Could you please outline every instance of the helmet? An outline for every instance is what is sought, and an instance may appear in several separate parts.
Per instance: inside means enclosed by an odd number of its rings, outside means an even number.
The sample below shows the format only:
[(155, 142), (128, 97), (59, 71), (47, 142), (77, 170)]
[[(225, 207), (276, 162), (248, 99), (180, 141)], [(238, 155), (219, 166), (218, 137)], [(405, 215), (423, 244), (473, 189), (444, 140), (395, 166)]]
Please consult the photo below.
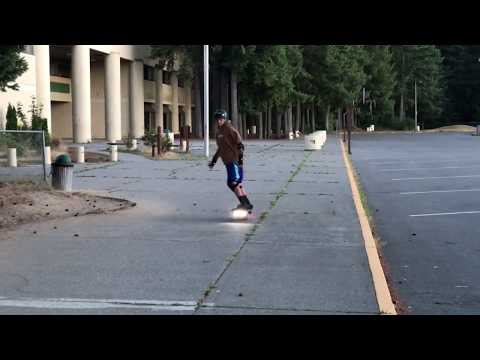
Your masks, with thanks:
[(224, 118), (222, 119), (227, 119), (227, 112), (223, 110), (217, 110), (214, 115), (215, 120), (216, 119), (219, 119)]

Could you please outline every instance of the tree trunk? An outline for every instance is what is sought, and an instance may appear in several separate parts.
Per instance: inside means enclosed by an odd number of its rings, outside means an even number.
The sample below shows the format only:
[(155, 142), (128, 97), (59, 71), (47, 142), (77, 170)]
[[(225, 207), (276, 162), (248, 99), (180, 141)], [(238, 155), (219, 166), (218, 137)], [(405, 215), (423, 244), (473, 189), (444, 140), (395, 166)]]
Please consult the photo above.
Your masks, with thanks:
[(327, 107), (325, 119), (325, 129), (328, 133), (329, 130), (329, 126), (330, 128), (329, 124), (330, 110), (330, 105), (327, 106)]
[(282, 113), (277, 107), (276, 112), (276, 135), (277, 139), (280, 139), (281, 131), (281, 127)]
[(245, 114), (242, 116), (243, 130), (243, 138), (246, 139), (248, 138), (248, 119), (247, 114)]
[(220, 108), (226, 111), (228, 110), (228, 98), (227, 100), (228, 95), (228, 91), (224, 91), (227, 89), (228, 85), (226, 79), (226, 69), (221, 68), (219, 72), (219, 98)]
[(404, 98), (404, 94), (403, 90), (401, 90), (400, 101), (400, 105), (399, 114), (400, 122), (403, 123), (405, 119), (405, 109)]
[(302, 134), (305, 134), (305, 110), (303, 109), (301, 109), (300, 114), (300, 130)]
[(257, 131), (258, 139), (263, 139), (263, 114), (262, 112), (258, 112), (257, 117), (258, 115), (258, 120)]
[(288, 136), (288, 124), (289, 118), (288, 109), (283, 112), (283, 128), (282, 126), (283, 133), (283, 137), (287, 138)]
[(288, 108), (288, 120), (287, 137), (290, 138), (290, 134), (294, 133), (293, 132), (293, 107), (291, 103)]
[(266, 139), (270, 139), (271, 138), (272, 130), (272, 109), (271, 105), (268, 105), (267, 112), (267, 126)]
[(231, 89), (230, 94), (231, 92), (231, 104), (232, 110), (231, 117), (232, 123), (234, 127), (238, 128), (238, 85), (237, 76), (236, 72), (231, 71), (231, 75), (230, 84)]
[(203, 134), (203, 113), (202, 108), (201, 85), (201, 80), (202, 76), (201, 72), (198, 68), (196, 71), (196, 76), (194, 80), (194, 86), (195, 108), (195, 128), (194, 132), (196, 137), (202, 138)]
[(312, 132), (315, 132), (316, 130), (316, 106), (314, 105), (312, 105)]
[(296, 111), (294, 131), (300, 131), (300, 126), (301, 108), (300, 101), (297, 101)]

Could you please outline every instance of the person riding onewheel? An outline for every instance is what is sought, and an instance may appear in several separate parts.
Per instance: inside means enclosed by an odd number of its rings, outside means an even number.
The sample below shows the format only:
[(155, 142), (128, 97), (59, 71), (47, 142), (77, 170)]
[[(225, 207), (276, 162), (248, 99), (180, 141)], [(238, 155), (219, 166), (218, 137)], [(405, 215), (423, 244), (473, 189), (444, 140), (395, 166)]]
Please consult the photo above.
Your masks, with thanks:
[(227, 112), (223, 110), (219, 110), (215, 112), (214, 118), (217, 122), (218, 128), (216, 138), (218, 150), (217, 151), (208, 165), (211, 170), (214, 167), (219, 157), (222, 159), (227, 171), (227, 185), (234, 193), (240, 202), (237, 208), (251, 212), (253, 206), (250, 202), (244, 189), (242, 184), (243, 178), (243, 157), (244, 147), (240, 133), (235, 129), (227, 119)]

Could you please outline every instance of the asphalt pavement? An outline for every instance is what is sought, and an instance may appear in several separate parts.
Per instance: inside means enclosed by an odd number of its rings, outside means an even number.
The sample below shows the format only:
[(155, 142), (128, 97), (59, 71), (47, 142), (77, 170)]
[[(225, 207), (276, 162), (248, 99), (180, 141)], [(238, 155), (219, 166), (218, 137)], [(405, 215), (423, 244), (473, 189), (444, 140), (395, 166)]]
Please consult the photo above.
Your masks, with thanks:
[[(250, 141), (246, 142), (245, 187), (255, 208), (252, 218), (245, 223), (230, 220), (229, 210), (236, 206), (236, 200), (226, 185), (225, 170), (220, 163), (213, 171), (208, 169), (206, 160), (182, 161), (155, 161), (135, 155), (120, 153), (120, 162), (113, 164), (83, 164), (75, 167), (74, 189), (137, 201), (137, 207), (106, 215), (96, 215), (25, 225), (15, 231), (2, 234), (0, 244), (0, 314), (221, 314), (378, 314), (378, 308), (363, 240), (338, 139), (332, 136), (320, 152), (304, 152), (303, 141)], [(193, 151), (200, 155), (202, 143), (193, 142)], [(104, 144), (92, 144), (92, 148), (101, 149)]]
[(480, 314), (480, 264), (477, 259), (480, 254), (480, 162), (480, 138), (464, 133), (436, 133), (432, 134), (388, 134), (354, 135), (352, 139), (352, 159), (367, 197), (370, 209), (379, 235), (389, 280), (406, 313), (415, 314)]

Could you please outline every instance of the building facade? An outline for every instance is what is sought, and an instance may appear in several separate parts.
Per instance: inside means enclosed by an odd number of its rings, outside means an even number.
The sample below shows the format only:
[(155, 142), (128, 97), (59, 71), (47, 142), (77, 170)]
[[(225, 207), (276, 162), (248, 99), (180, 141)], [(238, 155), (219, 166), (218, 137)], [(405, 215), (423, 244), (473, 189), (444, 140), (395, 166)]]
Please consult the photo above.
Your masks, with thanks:
[(192, 126), (193, 103), (192, 88), (180, 82), (176, 71), (167, 71), (156, 66), (157, 62), (150, 58), (150, 45), (27, 45), (23, 54), (28, 64), (28, 70), (17, 81), (20, 90), (0, 93), (0, 125), (5, 125), (8, 104), (16, 105), (21, 102), (25, 113), (35, 96), (37, 104), (42, 106), (42, 116), (47, 118), (50, 132), (54, 138), (71, 139), (76, 143), (86, 143), (96, 140), (118, 141), (129, 136), (136, 138), (142, 137), (146, 131), (159, 126), (178, 134), (182, 125)]

